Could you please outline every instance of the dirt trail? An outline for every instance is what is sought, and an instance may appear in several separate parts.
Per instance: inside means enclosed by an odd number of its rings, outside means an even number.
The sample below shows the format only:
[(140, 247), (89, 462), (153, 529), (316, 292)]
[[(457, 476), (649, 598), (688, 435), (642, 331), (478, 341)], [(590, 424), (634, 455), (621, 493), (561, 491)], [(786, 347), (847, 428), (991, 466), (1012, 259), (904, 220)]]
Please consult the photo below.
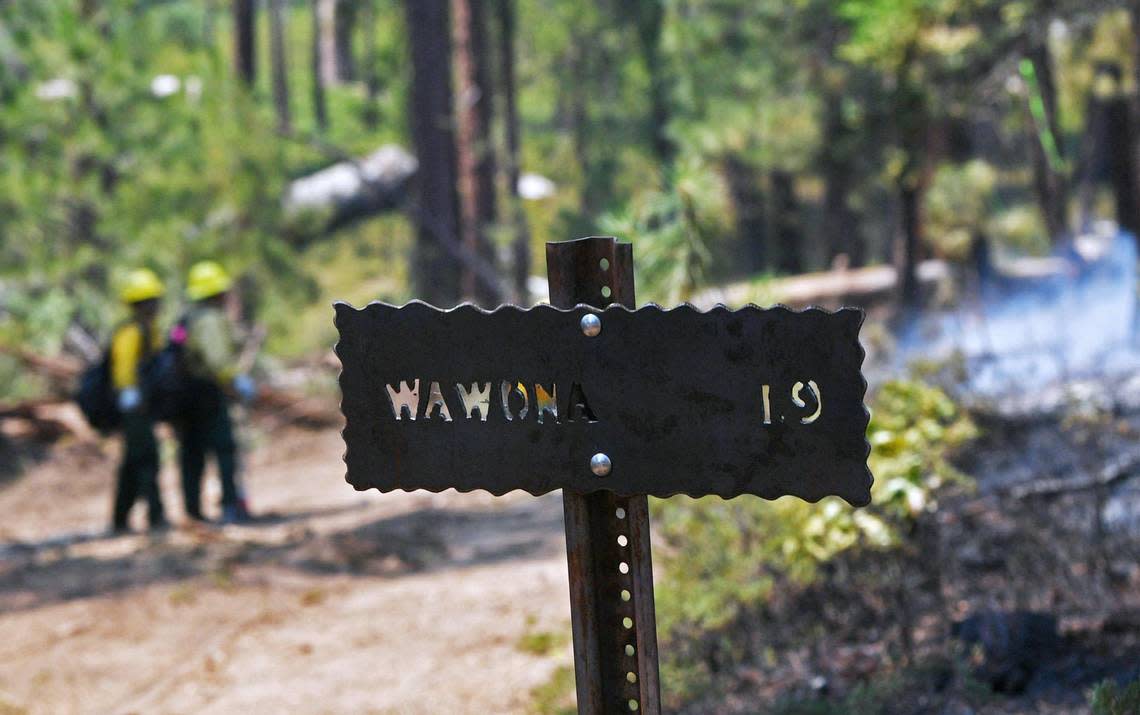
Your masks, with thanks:
[[(484, 494), (360, 494), (343, 483), (342, 442), (336, 433), (279, 432), (254, 451), (246, 481), (256, 511), (266, 517), (249, 527), (178, 528), (160, 535), (106, 536), (114, 458), (90, 443), (60, 446), (49, 460), (0, 485), (0, 712), (57, 713), (529, 713), (530, 689), (547, 681), (555, 668), (571, 661), (560, 498), (519, 495), (496, 499)], [(552, 652), (537, 656), (518, 644), (526, 634), (558, 633)], [(167, 507), (176, 521), (181, 513), (174, 471), (161, 475)]]

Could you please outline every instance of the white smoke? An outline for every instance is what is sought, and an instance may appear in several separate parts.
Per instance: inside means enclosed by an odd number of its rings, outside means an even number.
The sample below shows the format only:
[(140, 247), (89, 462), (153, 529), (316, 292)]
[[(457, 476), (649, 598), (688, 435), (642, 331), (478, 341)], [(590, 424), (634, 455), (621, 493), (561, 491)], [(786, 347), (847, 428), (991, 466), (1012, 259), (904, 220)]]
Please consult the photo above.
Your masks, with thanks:
[(1090, 377), (1103, 378), (1126, 377), (1140, 373), (1140, 356), (1135, 343), (1137, 272), (1136, 238), (1103, 223), (1094, 232), (1086, 234), (1063, 246), (1047, 259), (996, 260), (980, 269), (980, 297), (967, 297), (956, 311), (927, 314), (910, 325), (899, 335), (900, 357), (907, 362), (919, 357), (947, 360), (957, 352), (964, 360), (967, 390), (980, 396), (997, 397), (1027, 392)]

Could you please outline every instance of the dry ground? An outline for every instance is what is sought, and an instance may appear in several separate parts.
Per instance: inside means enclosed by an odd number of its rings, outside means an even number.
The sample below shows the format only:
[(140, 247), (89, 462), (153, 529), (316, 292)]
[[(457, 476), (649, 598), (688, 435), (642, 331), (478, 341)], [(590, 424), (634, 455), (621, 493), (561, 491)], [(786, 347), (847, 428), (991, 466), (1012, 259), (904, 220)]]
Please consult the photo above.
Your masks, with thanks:
[[(182, 524), (175, 472), (168, 467), (161, 476), (167, 507), (178, 527), (160, 535), (107, 536), (115, 445), (79, 441), (55, 447), (50, 459), (20, 470), (6, 454), (0, 481), (0, 713), (529, 713), (530, 689), (547, 681), (555, 667), (570, 662), (568, 601), (559, 496), (495, 498), (483, 494), (357, 493), (344, 483), (340, 434), (285, 431), (262, 437), (249, 462), (245, 481), (260, 522), (249, 526), (191, 528)], [(520, 637), (550, 633), (555, 645), (545, 654), (520, 646)], [(216, 501), (216, 479), (210, 478), (209, 502)]]

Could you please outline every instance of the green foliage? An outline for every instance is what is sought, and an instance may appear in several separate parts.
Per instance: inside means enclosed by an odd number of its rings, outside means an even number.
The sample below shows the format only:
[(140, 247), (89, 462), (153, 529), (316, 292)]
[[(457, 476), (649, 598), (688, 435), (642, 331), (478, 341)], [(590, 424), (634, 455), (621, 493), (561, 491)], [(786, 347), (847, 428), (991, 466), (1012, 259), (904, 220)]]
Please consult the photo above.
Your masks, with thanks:
[(556, 668), (548, 681), (532, 690), (530, 708), (537, 715), (573, 715), (577, 712), (575, 697), (575, 672), (572, 666), (563, 665)]
[(961, 165), (946, 164), (938, 168), (925, 197), (925, 206), (928, 230), (928, 239), (939, 255), (954, 260), (963, 261), (969, 256), (972, 239), (984, 230), (989, 215), (998, 174), (992, 166), (981, 160), (974, 160)]
[(676, 694), (699, 692), (705, 677), (690, 658), (684, 644), (737, 622), (743, 615), (761, 609), (778, 587), (804, 586), (819, 578), (822, 565), (849, 549), (890, 550), (897, 547), (914, 522), (935, 509), (938, 492), (948, 483), (962, 483), (965, 479), (949, 462), (950, 453), (974, 437), (976, 429), (943, 391), (918, 382), (894, 381), (883, 385), (875, 396), (868, 435), (872, 448), (869, 462), (875, 478), (871, 506), (857, 510), (832, 497), (813, 505), (790, 497), (771, 502), (748, 498), (726, 501), (713, 497), (691, 500), (653, 501), (654, 521), (661, 538), (659, 562), (664, 575), (657, 594), (658, 615), (663, 637), (678, 655), (665, 659), (663, 682), (674, 684)]
[(569, 642), (569, 630), (559, 631), (560, 632), (546, 631), (527, 631), (521, 636), (516, 644), (516, 649), (527, 654), (538, 656), (547, 656), (566, 646)]
[(1095, 687), (1092, 692), (1090, 705), (1093, 715), (1133, 715), (1140, 712), (1140, 681), (1135, 681), (1123, 687), (1114, 681), (1106, 680)]
[(628, 238), (636, 245), (636, 265), (642, 292), (648, 299), (667, 304), (674, 304), (688, 299), (703, 280), (705, 270), (711, 258), (709, 248), (710, 236), (725, 230), (721, 222), (726, 212), (725, 192), (719, 175), (697, 159), (688, 159), (679, 163), (668, 189), (645, 192), (632, 202), (624, 213), (603, 216), (599, 224), (604, 231)]
[[(286, 174), (284, 145), (272, 132), (270, 118), (228, 73), (218, 51), (195, 29), (202, 18), (183, 3), (140, 13), (126, 0), (96, 4), (67, 0), (24, 0), (5, 4), (0, 21), (11, 31), (22, 70), (2, 76), (0, 90), (6, 97), (0, 177), (4, 207), (0, 215), (0, 277), (7, 285), (5, 332), (32, 345), (55, 349), (64, 330), (74, 319), (100, 333), (119, 315), (113, 299), (117, 279), (134, 266), (150, 266), (166, 278), (175, 296), (188, 264), (205, 256), (222, 257), (232, 270), (263, 280), (268, 298), (307, 297), (292, 251), (284, 241), (279, 199)], [(177, 77), (179, 91), (160, 97), (151, 88), (155, 77), (166, 74)]]

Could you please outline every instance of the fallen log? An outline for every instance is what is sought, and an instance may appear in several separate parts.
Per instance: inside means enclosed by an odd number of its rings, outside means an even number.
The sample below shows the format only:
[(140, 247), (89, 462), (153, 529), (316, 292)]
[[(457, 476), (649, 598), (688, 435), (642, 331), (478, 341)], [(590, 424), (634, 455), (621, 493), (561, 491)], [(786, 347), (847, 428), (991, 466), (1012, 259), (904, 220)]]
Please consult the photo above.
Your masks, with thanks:
[(1134, 476), (1140, 466), (1140, 455), (1124, 455), (1106, 464), (1095, 474), (1072, 478), (1058, 478), (1037, 480), (1027, 483), (1013, 485), (1004, 490), (1009, 496), (1018, 499), (1037, 497), (1050, 497), (1107, 487)]
[(409, 182), (419, 168), (416, 158), (399, 146), (387, 145), (361, 159), (343, 160), (309, 175), (292, 181), (286, 189), (283, 202), (286, 212), (294, 215), (309, 211), (327, 213), (325, 231), (331, 231), (360, 219), (397, 208), (404, 200)]
[[(734, 283), (708, 290), (694, 297), (692, 303), (699, 308), (706, 309), (716, 304), (739, 305), (760, 300), (796, 307), (812, 305), (828, 306), (855, 305), (864, 307), (885, 302), (893, 297), (897, 284), (897, 271), (889, 264), (851, 269), (841, 269), (776, 278), (761, 284), (751, 281)], [(948, 278), (950, 269), (946, 262), (939, 260), (929, 260), (921, 262), (917, 270), (920, 284), (928, 286)]]
[(30, 370), (47, 379), (55, 395), (63, 396), (70, 394), (75, 381), (82, 370), (82, 366), (78, 361), (62, 356), (46, 356), (28, 349), (15, 346), (0, 344), (0, 354), (8, 355), (25, 364)]

